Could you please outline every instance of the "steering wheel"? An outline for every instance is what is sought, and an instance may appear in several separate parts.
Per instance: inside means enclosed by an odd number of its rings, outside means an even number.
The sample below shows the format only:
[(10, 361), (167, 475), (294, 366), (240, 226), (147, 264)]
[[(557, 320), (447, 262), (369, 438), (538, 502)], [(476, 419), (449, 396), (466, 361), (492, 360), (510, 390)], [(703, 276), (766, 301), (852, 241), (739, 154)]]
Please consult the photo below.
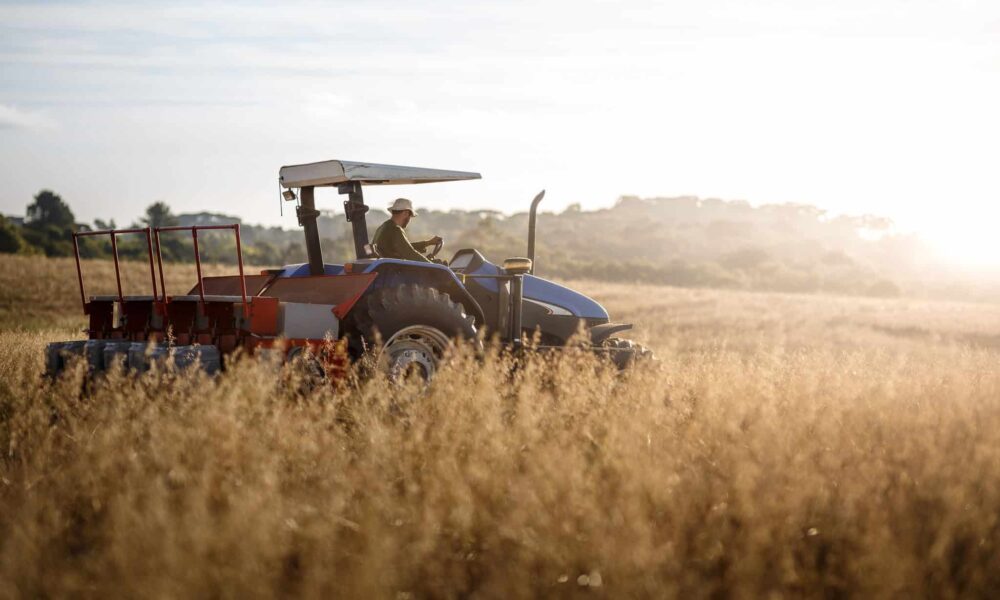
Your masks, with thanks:
[(433, 260), (443, 248), (443, 240), (436, 242), (430, 252), (426, 254), (427, 258)]

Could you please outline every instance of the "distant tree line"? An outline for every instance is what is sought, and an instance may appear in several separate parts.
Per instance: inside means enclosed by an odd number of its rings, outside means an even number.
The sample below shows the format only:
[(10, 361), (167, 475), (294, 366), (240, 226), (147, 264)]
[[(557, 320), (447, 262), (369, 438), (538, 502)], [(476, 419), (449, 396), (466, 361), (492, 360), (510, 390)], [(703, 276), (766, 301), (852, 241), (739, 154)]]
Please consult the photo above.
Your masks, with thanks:
[[(114, 220), (95, 220), (93, 224), (78, 223), (69, 205), (57, 194), (49, 190), (41, 190), (27, 207), (23, 219), (0, 216), (0, 253), (34, 254), (56, 257), (73, 255), (73, 233), (117, 228)], [(266, 240), (268, 232), (283, 232), (280, 228), (241, 225), (242, 231), (244, 263), (258, 265), (274, 265), (301, 260), (303, 253), (300, 247), (283, 238), (275, 242)], [(207, 212), (176, 215), (165, 202), (156, 202), (148, 206), (140, 220), (122, 228), (132, 228), (227, 224), (240, 223), (239, 218)], [(235, 263), (236, 254), (233, 234), (227, 231), (199, 231), (199, 249), (203, 262)], [(183, 232), (165, 232), (161, 234), (160, 247), (163, 259), (170, 262), (194, 262), (194, 250), (190, 234)], [(119, 257), (126, 260), (137, 259), (146, 260), (148, 250), (145, 237), (139, 234), (121, 234), (116, 240)], [(112, 250), (109, 236), (88, 236), (77, 238), (80, 252), (82, 258), (110, 258)], [(279, 238), (291, 237), (279, 234)]]
[[(893, 234), (890, 220), (871, 216), (830, 216), (814, 206), (799, 204), (752, 206), (745, 202), (688, 197), (643, 199), (626, 195), (611, 208), (585, 212), (576, 204), (559, 213), (539, 214), (536, 262), (540, 276), (664, 284), (687, 287), (706, 287), (795, 292), (822, 292), (884, 296), (899, 295), (898, 283), (919, 275), (925, 252), (917, 238)], [(526, 254), (527, 213), (507, 215), (494, 211), (423, 210), (407, 231), (414, 240), (435, 234), (443, 237), (450, 252), (466, 247), (476, 248), (493, 261)], [(72, 256), (72, 232), (115, 228), (114, 220), (78, 224), (70, 208), (57, 193), (43, 189), (27, 207), (23, 220), (0, 217), (0, 252)], [(245, 264), (277, 266), (305, 261), (301, 230), (240, 224)], [(238, 217), (209, 212), (174, 214), (165, 202), (152, 203), (133, 227), (241, 223)], [(351, 229), (343, 216), (325, 210), (318, 221), (326, 261), (346, 261), (354, 256)], [(232, 233), (219, 231), (198, 234), (202, 261), (233, 264), (236, 256)], [(189, 234), (181, 232), (161, 235), (161, 249), (164, 261), (183, 262), (195, 259)], [(146, 240), (140, 235), (121, 235), (117, 248), (121, 258), (146, 260)], [(80, 237), (80, 253), (85, 258), (110, 257), (111, 249), (107, 236)], [(373, 208), (367, 221), (372, 232), (389, 215)]]

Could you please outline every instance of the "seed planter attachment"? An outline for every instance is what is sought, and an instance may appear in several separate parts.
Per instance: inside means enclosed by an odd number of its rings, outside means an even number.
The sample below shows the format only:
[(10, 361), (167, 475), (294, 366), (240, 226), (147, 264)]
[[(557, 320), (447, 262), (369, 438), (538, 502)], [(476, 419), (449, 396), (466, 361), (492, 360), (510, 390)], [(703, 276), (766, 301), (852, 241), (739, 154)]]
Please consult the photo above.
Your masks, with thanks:
[[(117, 300), (122, 306), (126, 300), (122, 286), (120, 260), (117, 241), (118, 236), (124, 234), (143, 234), (146, 239), (147, 252), (153, 301), (164, 305), (168, 300), (163, 269), (160, 236), (160, 232), (189, 231), (192, 236), (198, 283), (200, 305), (204, 306), (205, 298), (201, 260), (198, 242), (198, 232), (204, 230), (230, 230), (234, 231), (242, 303), (246, 314), (249, 305), (242, 256), (240, 224), (231, 225), (177, 226), (150, 228), (114, 229), (108, 230), (73, 232), (74, 255), (76, 264), (81, 301), (85, 314), (90, 312), (84, 284), (78, 238), (85, 237), (108, 236), (111, 244), (116, 281)], [(160, 284), (156, 285), (158, 269)], [(154, 241), (156, 260), (154, 265)]]

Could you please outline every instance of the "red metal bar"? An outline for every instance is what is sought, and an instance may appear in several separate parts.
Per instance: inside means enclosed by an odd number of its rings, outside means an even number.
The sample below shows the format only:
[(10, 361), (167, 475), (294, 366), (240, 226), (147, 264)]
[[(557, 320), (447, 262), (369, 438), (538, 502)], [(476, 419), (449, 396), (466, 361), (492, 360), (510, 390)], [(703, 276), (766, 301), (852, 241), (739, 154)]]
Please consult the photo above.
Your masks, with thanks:
[(82, 275), (82, 269), (77, 238), (77, 234), (74, 233), (73, 238), (74, 251), (76, 263), (82, 306), (85, 314), (87, 313), (87, 305)]
[(164, 304), (167, 300), (167, 297), (165, 284), (162, 263), (159, 233), (159, 229), (154, 229), (157, 261), (160, 277), (160, 281)]
[(238, 263), (242, 297), (244, 308), (243, 315), (244, 319), (249, 317), (249, 312), (245, 278), (242, 257), (240, 228), (239, 224), (234, 224), (234, 230), (238, 259)]
[(200, 301), (203, 306), (205, 302), (205, 299), (203, 281), (201, 267), (197, 233), (198, 229), (192, 225), (191, 229), (193, 241), (193, 246), (196, 264)]
[(145, 233), (146, 228), (132, 228), (130, 229), (122, 229), (100, 230), (76, 232), (72, 235), (76, 237), (85, 237), (102, 235), (120, 234)]
[(116, 240), (117, 236), (116, 232), (112, 231), (111, 236), (111, 241), (113, 257), (116, 275), (116, 280), (119, 299), (119, 303), (124, 303), (121, 282), (119, 261)]
[(156, 280), (155, 269), (153, 261), (153, 254), (151, 236), (151, 228), (147, 226), (144, 230), (147, 242), (148, 257), (149, 261), (151, 279), (154, 301), (158, 299), (158, 294)]
[(238, 224), (228, 224), (226, 225), (209, 225), (187, 226), (165, 226), (156, 228), (157, 231), (171, 231), (214, 230), (233, 229), (238, 227)]

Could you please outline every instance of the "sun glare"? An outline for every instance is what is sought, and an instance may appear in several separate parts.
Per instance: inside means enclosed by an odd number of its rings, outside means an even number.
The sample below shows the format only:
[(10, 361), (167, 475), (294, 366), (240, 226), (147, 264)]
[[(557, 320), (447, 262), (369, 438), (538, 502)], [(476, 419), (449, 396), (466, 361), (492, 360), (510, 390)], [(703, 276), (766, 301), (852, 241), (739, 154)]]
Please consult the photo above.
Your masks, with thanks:
[(927, 242), (931, 250), (945, 262), (958, 267), (979, 269), (1000, 267), (1000, 239), (997, 238), (993, 221), (990, 219), (960, 223), (945, 223), (927, 228), (925, 232), (918, 232)]

